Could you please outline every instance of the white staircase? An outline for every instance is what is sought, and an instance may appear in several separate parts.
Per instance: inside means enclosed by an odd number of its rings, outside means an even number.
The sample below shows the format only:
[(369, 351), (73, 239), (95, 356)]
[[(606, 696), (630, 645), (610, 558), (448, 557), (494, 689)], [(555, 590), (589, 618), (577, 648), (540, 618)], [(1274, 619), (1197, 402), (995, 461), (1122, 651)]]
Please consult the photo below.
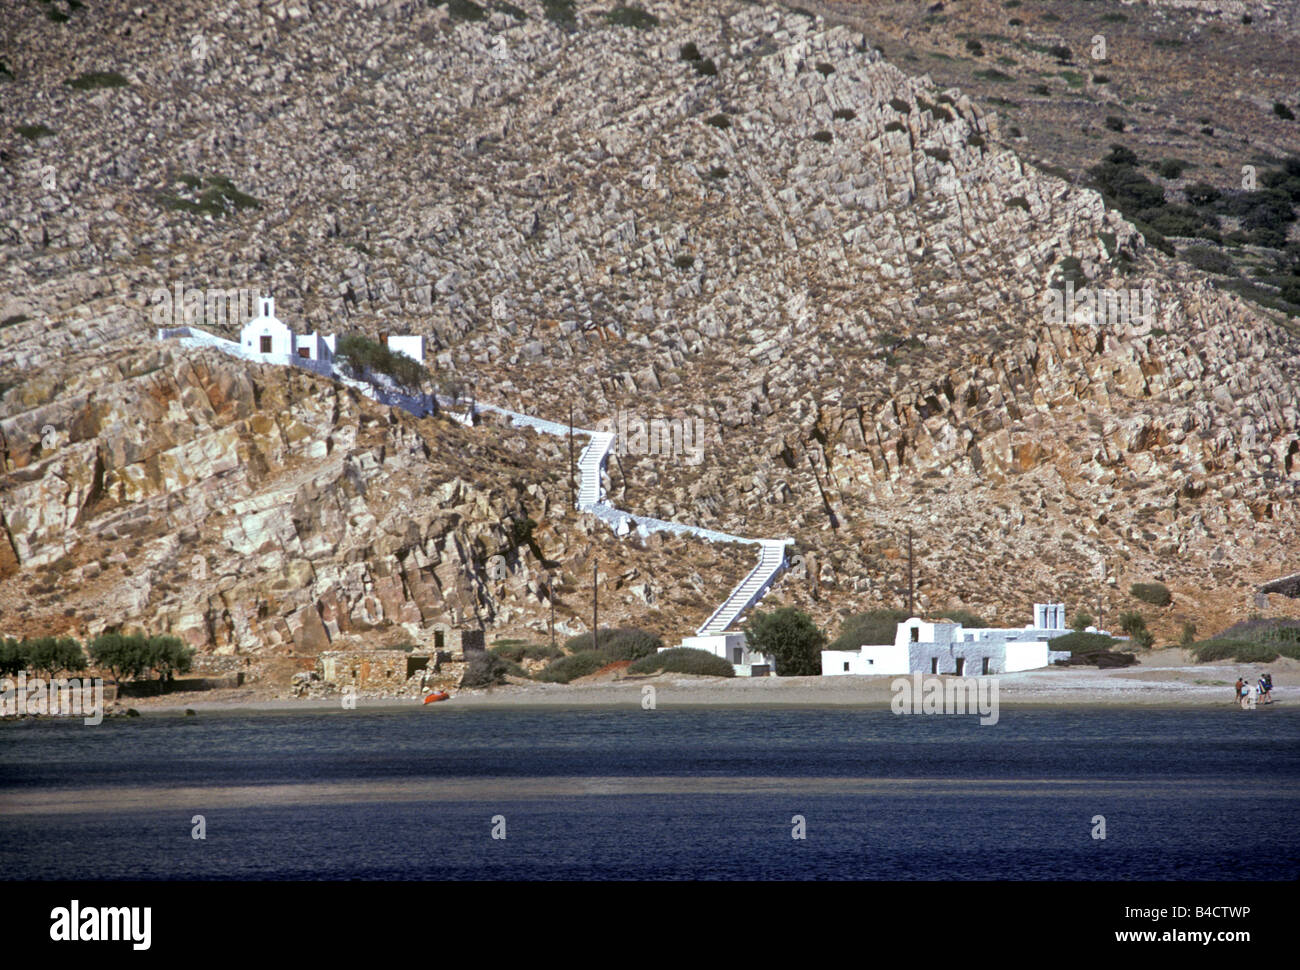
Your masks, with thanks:
[(580, 482), (577, 499), (577, 508), (582, 509), (592, 508), (601, 502), (601, 475), (607, 455), (613, 443), (615, 434), (605, 432), (591, 432), (591, 439), (579, 458), (578, 467)]
[[(784, 549), (793, 539), (772, 539), (754, 540), (709, 529), (622, 512), (603, 499), (600, 476), (616, 437), (614, 433), (579, 429), (483, 402), (475, 402), (470, 414), (455, 413), (462, 402), (438, 395), (436, 404), (452, 412), (453, 419), (472, 426), (475, 413), (491, 412), (507, 416), (514, 425), (531, 427), (540, 432), (557, 436), (576, 434), (590, 435), (590, 440), (577, 462), (581, 481), (577, 497), (577, 509), (593, 514), (609, 523), (620, 536), (630, 534), (634, 527), (643, 534), (658, 531), (695, 536), (711, 542), (756, 542), (762, 547), (758, 564), (697, 632), (700, 637), (721, 634), (763, 595), (785, 564)], [(282, 363), (304, 366), (340, 381), (383, 403), (423, 417), (434, 410), (434, 399), (427, 395), (411, 396), (386, 392), (367, 383), (354, 381), (334, 371), (332, 364), (287, 357)], [(159, 339), (179, 337), (183, 346), (201, 347), (214, 346), (236, 357), (246, 357), (246, 351), (237, 343), (192, 328), (158, 331)]]
[(761, 598), (785, 564), (785, 546), (793, 540), (761, 540), (761, 550), (758, 563), (722, 604), (697, 631), (697, 636), (703, 636), (721, 634), (742, 614)]

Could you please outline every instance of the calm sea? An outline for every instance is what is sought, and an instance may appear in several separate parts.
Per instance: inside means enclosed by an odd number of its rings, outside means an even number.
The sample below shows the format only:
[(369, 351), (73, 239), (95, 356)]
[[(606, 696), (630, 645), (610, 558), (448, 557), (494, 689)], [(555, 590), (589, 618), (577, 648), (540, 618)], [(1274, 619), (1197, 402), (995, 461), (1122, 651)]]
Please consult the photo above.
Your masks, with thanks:
[(1300, 707), (1241, 712), (1225, 704), (1222, 710), (1003, 709), (998, 725), (981, 727), (976, 716), (896, 716), (886, 710), (762, 709), (432, 710), (160, 717), (107, 721), (99, 727), (39, 720), (0, 725), (0, 876), (5, 879), (1182, 879), (1247, 880), (1300, 878)]

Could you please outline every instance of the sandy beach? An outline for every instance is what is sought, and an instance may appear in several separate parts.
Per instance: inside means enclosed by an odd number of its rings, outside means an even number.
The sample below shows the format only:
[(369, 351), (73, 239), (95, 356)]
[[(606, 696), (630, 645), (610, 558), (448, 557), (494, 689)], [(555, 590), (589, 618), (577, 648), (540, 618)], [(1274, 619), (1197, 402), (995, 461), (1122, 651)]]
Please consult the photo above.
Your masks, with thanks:
[[(450, 700), (428, 706), (427, 710), (641, 706), (644, 686), (654, 686), (654, 703), (660, 709), (687, 707), (887, 707), (892, 696), (890, 676), (723, 678), (662, 674), (656, 676), (564, 684), (516, 683), (487, 689), (454, 691)], [(1231, 707), (1234, 681), (1240, 676), (1254, 682), (1265, 669), (1272, 671), (1275, 687), (1273, 698), (1279, 708), (1300, 698), (1300, 662), (1281, 658), (1269, 664), (1221, 663), (1196, 664), (1179, 648), (1142, 654), (1138, 666), (1120, 669), (1046, 668), (997, 676), (998, 702), (1010, 706), (1072, 706)], [(277, 712), (342, 710), (341, 697), (295, 698), (275, 688), (246, 687), (123, 700), (118, 707), (133, 707), (143, 715), (212, 712)], [(406, 709), (423, 706), (421, 696), (367, 696), (363, 693), (356, 698), (356, 709)]]

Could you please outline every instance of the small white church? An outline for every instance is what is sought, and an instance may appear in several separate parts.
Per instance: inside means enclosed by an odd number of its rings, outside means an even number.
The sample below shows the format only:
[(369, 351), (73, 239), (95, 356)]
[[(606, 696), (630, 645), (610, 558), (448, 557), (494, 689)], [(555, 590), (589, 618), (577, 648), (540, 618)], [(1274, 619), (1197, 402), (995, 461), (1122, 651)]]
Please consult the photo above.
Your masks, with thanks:
[[(299, 336), (275, 316), (274, 297), (259, 297), (257, 301), (257, 314), (248, 321), (241, 330), (239, 343), (244, 353), (269, 358), (295, 357), (332, 364), (336, 351), (336, 335), (323, 335), (314, 332)], [(424, 360), (424, 337), (407, 335), (391, 336), (385, 334), (381, 340), (392, 352), (403, 354), (422, 364)]]
[(334, 358), (336, 335), (325, 336), (314, 333), (299, 336), (275, 316), (274, 299), (270, 297), (261, 297), (257, 300), (258, 312), (243, 327), (240, 334), (240, 345), (248, 353), (271, 357), (298, 357), (330, 363)]

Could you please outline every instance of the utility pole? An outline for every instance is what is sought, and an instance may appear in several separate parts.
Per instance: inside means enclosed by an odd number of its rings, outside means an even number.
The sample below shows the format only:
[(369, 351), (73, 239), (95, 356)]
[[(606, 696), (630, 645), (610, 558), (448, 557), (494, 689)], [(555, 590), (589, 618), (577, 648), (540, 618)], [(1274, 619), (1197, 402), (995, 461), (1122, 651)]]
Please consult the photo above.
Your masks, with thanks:
[(550, 605), (550, 640), (553, 651), (555, 647), (555, 621), (554, 616), (555, 612), (554, 593), (553, 585), (554, 573), (548, 574), (548, 598)]
[(909, 526), (907, 535), (908, 551), (908, 611), (909, 617), (915, 616), (914, 601), (914, 571), (913, 560), (912, 531)]
[(593, 622), (592, 631), (593, 651), (598, 651), (598, 561), (593, 560)]
[(576, 496), (574, 482), (574, 467), (575, 463), (574, 454), (573, 411), (572, 403), (569, 404), (569, 432), (568, 436), (569, 440), (569, 479), (571, 502), (571, 506), (576, 507)]

